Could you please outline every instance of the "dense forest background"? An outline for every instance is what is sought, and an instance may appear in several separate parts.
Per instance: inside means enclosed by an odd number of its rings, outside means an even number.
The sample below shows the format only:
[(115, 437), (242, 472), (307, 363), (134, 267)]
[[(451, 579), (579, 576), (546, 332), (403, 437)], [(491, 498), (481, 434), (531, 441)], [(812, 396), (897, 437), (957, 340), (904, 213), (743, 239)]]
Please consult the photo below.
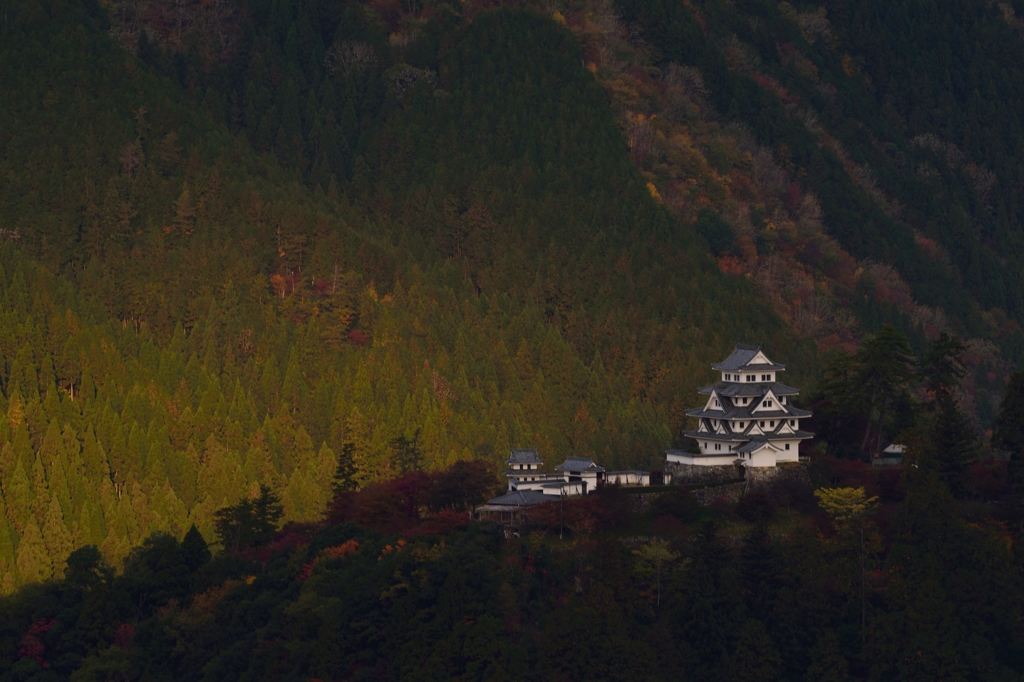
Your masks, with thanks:
[[(605, 467), (658, 467), (710, 370), (738, 340), (760, 343), (790, 369), (788, 383), (815, 389), (828, 354), (848, 350), (889, 322), (922, 357), (942, 331), (962, 339), (969, 371), (953, 390), (979, 439), (992, 425), (1008, 375), (1023, 359), (1021, 260), (1022, 135), (1018, 116), (1024, 52), (1014, 6), (944, 7), (921, 22), (914, 7), (794, 6), (787, 3), (557, 2), (502, 9), (475, 2), (93, 2), (7, 0), (0, 29), (0, 359), (0, 589), (61, 576), (73, 549), (94, 543), (115, 567), (154, 530), (181, 538), (192, 524), (212, 543), (215, 512), (268, 486), (280, 496), (288, 521), (315, 521), (325, 512), (339, 456), (351, 457), (359, 485), (472, 459), (497, 469), (511, 446), (535, 446), (550, 463), (567, 455), (594, 455)], [(892, 438), (910, 424), (905, 412), (894, 411), (879, 426)], [(412, 441), (420, 457), (401, 457)]]

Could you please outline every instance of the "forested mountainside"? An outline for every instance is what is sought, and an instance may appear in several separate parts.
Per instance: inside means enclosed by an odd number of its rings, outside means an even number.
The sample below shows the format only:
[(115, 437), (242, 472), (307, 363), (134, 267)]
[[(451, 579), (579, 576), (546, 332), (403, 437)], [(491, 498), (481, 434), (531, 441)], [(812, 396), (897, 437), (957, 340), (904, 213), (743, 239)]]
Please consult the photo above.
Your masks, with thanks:
[[(941, 331), (965, 340), (970, 369), (957, 393), (979, 431), (990, 426), (1008, 373), (1022, 359), (1018, 126), (1019, 26), (1011, 6), (937, 12), (934, 24), (890, 21), (907, 53), (880, 52), (865, 38), (880, 12), (771, 3), (593, 2), (537, 3), (498, 10), (487, 3), (271, 1), (165, 3), (10, 0), (0, 30), (0, 261), (2, 281), (0, 467), (0, 577), (3, 589), (61, 574), (72, 548), (95, 543), (115, 566), (154, 530), (181, 537), (192, 523), (212, 542), (214, 512), (268, 485), (281, 496), (288, 521), (311, 521), (323, 514), (339, 454), (353, 457), (358, 483), (479, 459), (495, 470), (511, 446), (535, 445), (551, 461), (568, 454), (595, 455), (606, 467), (656, 466), (686, 420), (684, 411), (736, 340), (759, 343), (790, 368), (789, 384), (812, 387), (825, 356), (892, 322), (922, 356)], [(908, 47), (937, 44), (933, 30), (972, 58)], [(976, 87), (983, 101), (947, 94), (946, 75), (959, 88)], [(896, 413), (881, 425), (893, 437), (909, 424)], [(897, 80), (918, 74), (922, 97), (913, 97)], [(413, 442), (419, 462), (401, 456)]]
[[(800, 333), (818, 335), (820, 347), (834, 347), (850, 321), (839, 310), (855, 313), (861, 329), (872, 332), (888, 321), (905, 333), (919, 353), (942, 330), (970, 340), (973, 371), (959, 395), (986, 426), (997, 408), (1007, 367), (1021, 362), (1021, 182), (1019, 92), (1024, 85), (1024, 49), (1013, 7), (947, 3), (827, 3), (823, 6), (752, 2), (732, 3), (622, 2), (615, 5), (625, 30), (617, 52), (595, 41), (586, 56), (628, 108), (632, 119), (622, 123), (643, 160), (639, 163), (669, 203), (685, 216), (709, 201), (732, 223), (731, 235), (706, 223), (704, 230), (724, 270), (754, 275), (772, 306)], [(701, 151), (710, 168), (695, 173), (694, 148)]]
[(315, 520), (324, 509), (338, 452), (353, 447), (360, 483), (399, 473), (392, 445), (399, 437), (417, 441), (425, 469), (477, 457), (497, 467), (511, 445), (530, 444), (553, 456), (592, 453), (611, 466), (656, 464), (710, 364), (738, 338), (756, 337), (807, 373), (814, 357), (756, 297), (749, 282), (722, 273), (689, 228), (658, 206), (633, 164), (600, 89), (579, 59), (578, 44), (558, 23), (532, 13), (489, 12), (462, 24), (443, 12), (424, 23), (422, 41), (392, 45), (380, 19), (354, 2), (339, 17), (314, 6), (239, 9), (227, 27), (238, 31), (232, 60), (209, 64), (196, 52), (133, 55), (111, 40), (106, 10), (70, 2), (14, 4), (10, 11), (20, 30), (4, 33), (3, 164), (4, 410), (2, 464), (6, 512), (0, 550), (7, 585), (58, 575), (71, 548), (95, 542), (115, 563), (154, 529), (181, 534), (193, 522), (212, 540), (212, 513), (266, 483), (281, 494), (289, 520)]

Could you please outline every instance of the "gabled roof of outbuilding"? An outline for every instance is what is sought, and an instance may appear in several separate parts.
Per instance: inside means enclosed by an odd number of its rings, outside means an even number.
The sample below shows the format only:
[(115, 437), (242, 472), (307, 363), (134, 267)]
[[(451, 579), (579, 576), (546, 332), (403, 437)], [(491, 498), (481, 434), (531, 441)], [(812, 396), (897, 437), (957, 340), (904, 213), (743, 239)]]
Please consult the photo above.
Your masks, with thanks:
[(567, 457), (563, 463), (555, 467), (556, 471), (579, 472), (589, 471), (596, 472), (605, 472), (604, 468), (597, 465), (591, 458), (575, 457)]
[(780, 448), (771, 444), (768, 440), (761, 438), (756, 438), (749, 441), (736, 449), (737, 452), (748, 453), (756, 451), (766, 446), (770, 447), (774, 450), (779, 450)]

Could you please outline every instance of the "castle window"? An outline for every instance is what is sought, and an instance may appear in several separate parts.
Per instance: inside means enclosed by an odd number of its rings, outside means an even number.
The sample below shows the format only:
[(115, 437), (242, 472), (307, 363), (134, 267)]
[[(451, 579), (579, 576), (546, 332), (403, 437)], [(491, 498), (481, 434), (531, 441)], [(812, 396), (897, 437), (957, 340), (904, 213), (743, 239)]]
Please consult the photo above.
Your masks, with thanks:
[(790, 444), (788, 443), (785, 444), (785, 449), (788, 450), (790, 450)]
[(773, 428), (775, 427), (775, 421), (771, 421), (770, 423), (770, 427)]
[(767, 400), (765, 403), (765, 406), (768, 407), (772, 407), (772, 402), (771, 400)]
[(796, 425), (796, 421), (794, 420), (790, 420), (790, 426), (794, 426)]
[(764, 421), (760, 421), (759, 424), (760, 427), (764, 427), (765, 423)]

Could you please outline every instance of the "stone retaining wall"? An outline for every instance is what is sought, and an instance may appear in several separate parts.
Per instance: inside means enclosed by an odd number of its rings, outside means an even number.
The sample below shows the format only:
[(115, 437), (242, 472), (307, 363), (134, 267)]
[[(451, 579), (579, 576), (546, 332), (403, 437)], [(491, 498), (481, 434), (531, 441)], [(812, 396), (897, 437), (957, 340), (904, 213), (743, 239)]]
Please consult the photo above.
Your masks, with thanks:
[(712, 465), (708, 466), (683, 464), (672, 462), (666, 462), (664, 471), (672, 473), (672, 483), (677, 485), (700, 484), (710, 484), (726, 480), (739, 478), (743, 477), (742, 468), (735, 465)]
[(745, 488), (746, 482), (737, 482), (729, 484), (704, 488), (691, 491), (698, 503), (706, 507), (718, 502), (722, 502), (731, 504), (739, 502)]
[(757, 490), (769, 491), (776, 488), (790, 486), (812, 486), (807, 466), (796, 464), (771, 467), (748, 467), (745, 472), (746, 488), (745, 492), (751, 492)]
[(635, 514), (646, 514), (650, 509), (652, 504), (657, 498), (666, 493), (662, 492), (655, 492), (653, 493), (647, 493), (631, 494), (627, 496), (628, 500), (629, 510)]

